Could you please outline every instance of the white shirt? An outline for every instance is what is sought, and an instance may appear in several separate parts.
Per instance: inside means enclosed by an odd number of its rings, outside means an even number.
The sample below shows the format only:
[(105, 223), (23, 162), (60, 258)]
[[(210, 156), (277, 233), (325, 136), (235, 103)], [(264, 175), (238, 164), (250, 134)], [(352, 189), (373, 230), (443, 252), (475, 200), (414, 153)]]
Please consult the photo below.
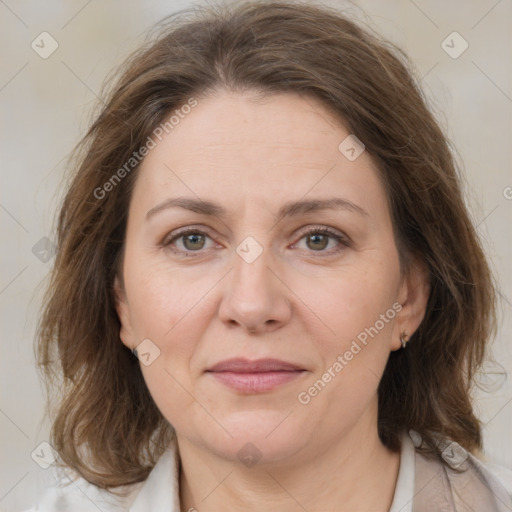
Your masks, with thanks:
[[(456, 443), (445, 442), (446, 446), (443, 456), (466, 472), (458, 473), (446, 468), (439, 460), (429, 459), (415, 449), (421, 444), (421, 438), (417, 432), (403, 433), (398, 477), (392, 504), (388, 512), (458, 512), (462, 511), (483, 512), (512, 512), (512, 471), (496, 466), (492, 470)], [(126, 486), (127, 496), (122, 498), (80, 479), (63, 486), (58, 484), (48, 489), (36, 506), (27, 512), (134, 512), (180, 512), (179, 493), (179, 458), (174, 441), (160, 458), (146, 480), (137, 484)]]

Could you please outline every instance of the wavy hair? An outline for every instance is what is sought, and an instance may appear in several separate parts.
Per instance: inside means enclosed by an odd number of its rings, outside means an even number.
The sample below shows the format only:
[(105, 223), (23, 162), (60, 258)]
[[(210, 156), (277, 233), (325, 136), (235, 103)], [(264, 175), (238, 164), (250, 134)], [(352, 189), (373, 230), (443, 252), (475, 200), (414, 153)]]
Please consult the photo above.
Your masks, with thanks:
[[(111, 488), (144, 480), (173, 437), (173, 430), (154, 403), (144, 381), (138, 361), (120, 341), (113, 282), (120, 269), (130, 197), (139, 165), (126, 166), (162, 121), (193, 98), (201, 98), (218, 89), (292, 93), (316, 97), (363, 142), (376, 163), (386, 191), (402, 264), (418, 257), (428, 268), (431, 289), (425, 317), (405, 349), (391, 353), (379, 386), (378, 432), (382, 443), (394, 451), (399, 450), (401, 429), (415, 429), (423, 438), (430, 453), (439, 454), (435, 436), (448, 437), (473, 452), (482, 446), (481, 425), (474, 413), (471, 398), (474, 377), (485, 356), (487, 343), (495, 329), (495, 291), (488, 265), (462, 196), (460, 176), (447, 140), (428, 107), (408, 60), (400, 50), (334, 9), (299, 3), (262, 1), (181, 11), (159, 26), (157, 36), (150, 39), (124, 63), (106, 95), (104, 106), (76, 150), (71, 178), (59, 212), (57, 228), (57, 252), (38, 329), (37, 356), (49, 389), (57, 390), (51, 440), (63, 463), (100, 488)], [(124, 166), (123, 180), (111, 182)]]

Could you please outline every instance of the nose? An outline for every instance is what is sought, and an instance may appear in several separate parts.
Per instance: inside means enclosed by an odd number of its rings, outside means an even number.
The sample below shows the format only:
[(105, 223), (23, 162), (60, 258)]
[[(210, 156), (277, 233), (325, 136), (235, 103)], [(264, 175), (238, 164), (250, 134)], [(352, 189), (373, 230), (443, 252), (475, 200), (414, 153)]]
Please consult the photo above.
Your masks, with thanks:
[(222, 299), (219, 309), (219, 318), (230, 327), (239, 326), (253, 333), (271, 332), (283, 326), (290, 320), (291, 312), (290, 291), (283, 283), (277, 272), (270, 267), (271, 259), (268, 255), (269, 251), (265, 249), (259, 257), (250, 263), (246, 261), (235, 252), (233, 256), (234, 267), (225, 280)]

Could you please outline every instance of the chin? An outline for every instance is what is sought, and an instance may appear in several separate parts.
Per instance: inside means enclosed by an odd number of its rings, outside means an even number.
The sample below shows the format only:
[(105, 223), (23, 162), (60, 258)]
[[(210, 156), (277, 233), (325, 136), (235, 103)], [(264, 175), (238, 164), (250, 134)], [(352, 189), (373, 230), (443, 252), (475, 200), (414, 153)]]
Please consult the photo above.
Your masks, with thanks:
[(231, 435), (231, 436), (221, 429), (209, 429), (203, 432), (199, 431), (202, 445), (219, 456), (228, 460), (241, 462), (249, 468), (253, 464), (270, 464), (281, 461), (293, 456), (307, 444), (307, 438), (304, 434), (304, 429), (297, 425), (293, 414), (286, 418), (290, 411), (284, 410), (256, 409), (249, 411), (239, 411), (218, 418), (218, 420)]

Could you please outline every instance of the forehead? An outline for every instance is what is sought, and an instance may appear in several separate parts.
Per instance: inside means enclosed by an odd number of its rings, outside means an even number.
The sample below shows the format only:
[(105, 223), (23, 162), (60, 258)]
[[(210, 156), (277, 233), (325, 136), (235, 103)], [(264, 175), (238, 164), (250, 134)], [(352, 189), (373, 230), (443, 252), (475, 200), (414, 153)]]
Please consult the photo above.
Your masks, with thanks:
[(144, 202), (148, 209), (171, 196), (192, 195), (205, 199), (214, 197), (233, 207), (240, 201), (252, 200), (268, 209), (278, 209), (282, 202), (308, 195), (332, 197), (333, 193), (348, 195), (363, 208), (383, 207), (384, 194), (373, 159), (364, 151), (354, 160), (349, 160), (342, 151), (351, 135), (341, 121), (336, 119), (317, 99), (286, 93), (263, 96), (248, 92), (217, 91), (203, 99), (198, 99), (195, 107), (180, 117), (178, 122), (147, 155), (139, 170), (133, 200)]

